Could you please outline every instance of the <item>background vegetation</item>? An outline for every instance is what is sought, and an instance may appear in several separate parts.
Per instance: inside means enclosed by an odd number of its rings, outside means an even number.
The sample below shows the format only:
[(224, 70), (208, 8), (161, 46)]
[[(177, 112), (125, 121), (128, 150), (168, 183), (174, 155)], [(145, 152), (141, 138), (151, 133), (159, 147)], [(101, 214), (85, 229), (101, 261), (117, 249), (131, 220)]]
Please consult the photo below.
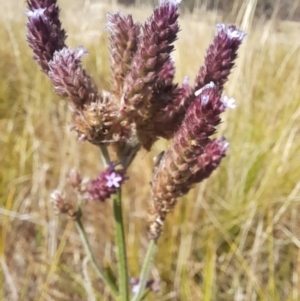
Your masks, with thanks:
[[(300, 21), (300, 1), (294, 0), (257, 0), (253, 8), (256, 18), (268, 18), (274, 17), (274, 12), (277, 18), (282, 19), (296, 20)], [(232, 14), (234, 17), (234, 12), (241, 9), (246, 5), (248, 5), (249, 1), (239, 0), (185, 0), (183, 6), (182, 4), (182, 9), (190, 12), (194, 12), (200, 8), (205, 9), (217, 11), (218, 10), (223, 13), (228, 14)], [(122, 4), (129, 5), (140, 5), (146, 2), (147, 3), (152, 5), (156, 5), (157, 1), (155, 0), (117, 0), (117, 2)]]
[[(151, 296), (148, 300), (273, 300), (300, 300), (300, 176), (300, 59), (299, 24), (291, 22), (279, 22), (273, 13), (268, 21), (260, 19), (253, 22), (256, 0), (249, 1), (235, 12), (219, 15), (200, 7), (191, 14), (185, 13), (180, 20), (182, 30), (176, 43), (175, 55), (178, 82), (188, 75), (193, 79), (203, 61), (205, 51), (211, 40), (217, 22), (235, 21), (248, 35), (240, 51), (237, 65), (226, 87), (227, 93), (237, 99), (237, 110), (227, 112), (218, 135), (225, 135), (232, 145), (218, 172), (180, 201), (175, 211), (169, 216), (151, 275), (161, 281), (161, 292)], [(1, 229), (0, 246), (1, 276), (0, 300), (40, 300), (107, 300), (106, 291), (86, 262), (84, 252), (72, 221), (55, 217), (48, 196), (54, 188), (64, 188), (67, 172), (73, 167), (94, 178), (101, 169), (98, 150), (90, 145), (77, 143), (73, 133), (68, 130), (68, 109), (66, 101), (56, 98), (47, 77), (40, 72), (26, 43), (25, 30), (25, 3), (15, 0), (1, 3), (0, 20), (0, 144), (0, 217)], [(68, 43), (72, 48), (82, 44), (90, 53), (83, 63), (102, 88), (110, 88), (110, 78), (107, 34), (104, 29), (105, 14), (117, 10), (116, 2), (60, 0), (63, 25), (69, 34)], [(166, 142), (160, 140), (151, 153), (142, 152), (130, 168), (130, 180), (126, 184), (124, 201), (131, 276), (137, 277), (147, 244), (145, 220), (152, 166), (152, 157), (165, 147)], [(114, 266), (115, 256), (110, 202), (87, 204), (84, 209), (84, 217), (95, 254), (101, 264)], [(121, 8), (130, 12), (139, 20), (145, 20), (152, 10), (142, 7)]]

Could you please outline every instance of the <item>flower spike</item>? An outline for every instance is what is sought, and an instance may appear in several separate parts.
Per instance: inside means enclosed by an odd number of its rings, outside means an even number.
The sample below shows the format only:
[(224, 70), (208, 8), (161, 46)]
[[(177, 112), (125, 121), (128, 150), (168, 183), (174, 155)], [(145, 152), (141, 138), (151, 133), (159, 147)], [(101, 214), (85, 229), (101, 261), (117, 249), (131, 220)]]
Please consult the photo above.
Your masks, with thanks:
[(110, 54), (111, 68), (113, 75), (113, 83), (115, 91), (119, 97), (123, 92), (124, 80), (131, 67), (132, 58), (137, 50), (137, 41), (140, 31), (140, 23), (134, 23), (132, 16), (129, 14), (122, 14), (119, 12), (116, 13), (107, 15), (108, 21), (106, 27), (110, 35)]
[(61, 50), (54, 53), (53, 58), (49, 63), (49, 76), (53, 83), (55, 92), (62, 97), (69, 97), (72, 102), (75, 106), (82, 107), (86, 104), (90, 104), (96, 101), (98, 95), (98, 91), (92, 79), (81, 66), (81, 59), (83, 55), (87, 55), (87, 51), (85, 51), (81, 46), (74, 50), (65, 47)]
[(231, 25), (227, 26), (223, 24), (217, 24), (217, 34), (214, 39), (212, 44), (208, 48), (204, 64), (200, 69), (195, 81), (195, 91), (201, 88), (210, 82), (214, 82), (217, 86), (220, 94), (222, 93), (224, 84), (225, 84), (232, 69), (234, 65), (234, 62), (237, 57), (237, 51), (241, 44), (245, 36), (245, 33), (238, 29), (235, 25)]
[(221, 122), (220, 115), (226, 108), (218, 93), (217, 87), (213, 84), (207, 84), (202, 90), (188, 109), (182, 124), (174, 137), (173, 143), (163, 156), (154, 172), (152, 186), (152, 207), (150, 210), (150, 236), (155, 239), (159, 237), (161, 233), (161, 228), (168, 212), (172, 210), (176, 204), (177, 198), (185, 194), (196, 184), (209, 177), (213, 171), (217, 168), (225, 154), (229, 144), (223, 138), (219, 140), (211, 140), (210, 136), (214, 134), (216, 130), (215, 127)]
[(64, 29), (63, 30), (59, 18), (59, 9), (56, 4), (56, 0), (45, 0), (41, 1), (35, 0), (28, 0), (27, 5), (29, 9), (27, 13), (28, 20), (27, 25), (27, 39), (30, 46), (34, 53), (34, 58), (41, 67), (43, 72), (48, 73), (49, 69), (48, 63), (52, 58), (55, 51), (58, 51), (65, 47), (66, 33)]
[(136, 119), (139, 116), (149, 119), (153, 114), (152, 110), (156, 107), (150, 101), (155, 88), (159, 73), (163, 68), (164, 64), (170, 59), (170, 54), (174, 48), (172, 44), (177, 38), (177, 34), (179, 30), (177, 20), (179, 16), (177, 3), (176, 4), (171, 1), (163, 3), (155, 9), (153, 14), (149, 20), (143, 26), (143, 33), (139, 38), (137, 51), (132, 61), (132, 68), (130, 74), (129, 72), (125, 79), (125, 96), (126, 100), (124, 111), (134, 115)]

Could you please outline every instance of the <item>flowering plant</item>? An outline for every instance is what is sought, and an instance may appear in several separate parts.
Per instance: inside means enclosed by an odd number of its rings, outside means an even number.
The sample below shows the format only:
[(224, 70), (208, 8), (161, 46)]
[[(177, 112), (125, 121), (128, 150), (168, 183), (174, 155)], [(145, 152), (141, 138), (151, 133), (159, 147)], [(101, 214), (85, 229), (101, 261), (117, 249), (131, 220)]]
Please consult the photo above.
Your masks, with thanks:
[[(81, 47), (70, 49), (66, 44), (66, 35), (59, 18), (59, 9), (55, 0), (27, 0), (28, 8), (27, 37), (29, 45), (34, 53), (34, 58), (53, 84), (54, 90), (60, 97), (69, 99), (72, 121), (71, 130), (76, 132), (79, 141), (88, 141), (99, 148), (106, 167), (95, 180), (89, 181), (73, 170), (69, 173), (69, 180), (78, 197), (77, 205), (71, 204), (63, 193), (58, 191), (53, 192), (51, 196), (56, 211), (68, 215), (73, 218), (87, 253), (98, 275), (110, 289), (112, 296), (119, 300), (129, 300), (128, 277), (121, 195), (121, 187), (127, 179), (126, 171), (140, 149), (150, 150), (154, 143), (161, 138), (174, 140), (169, 148), (156, 157), (151, 185), (151, 197), (149, 201), (149, 218), (148, 222), (149, 246), (139, 279), (134, 281), (133, 301), (144, 299), (145, 289), (151, 287), (148, 277), (151, 262), (168, 213), (174, 208), (179, 197), (187, 193), (193, 186), (209, 177), (220, 164), (226, 153), (229, 144), (224, 137), (215, 140), (211, 137), (216, 131), (216, 127), (221, 121), (220, 115), (228, 108), (235, 109), (234, 99), (222, 95), (224, 87), (237, 56), (237, 51), (243, 40), (245, 34), (233, 25), (218, 24), (215, 38), (209, 47), (203, 65), (200, 69), (193, 85), (189, 85), (187, 78), (180, 84), (174, 83), (175, 66), (171, 54), (179, 31), (178, 18), (179, 0), (162, 0), (145, 23), (134, 22), (132, 16), (120, 13), (109, 14), (106, 28), (110, 35), (110, 57), (113, 80), (112, 91), (100, 91), (89, 74), (82, 66), (81, 59), (88, 52)], [(109, 277), (97, 263), (92, 251), (81, 220), (81, 206), (88, 200), (104, 201), (113, 197), (119, 274), (118, 283)], [(116, 159), (112, 163), (112, 155)]]

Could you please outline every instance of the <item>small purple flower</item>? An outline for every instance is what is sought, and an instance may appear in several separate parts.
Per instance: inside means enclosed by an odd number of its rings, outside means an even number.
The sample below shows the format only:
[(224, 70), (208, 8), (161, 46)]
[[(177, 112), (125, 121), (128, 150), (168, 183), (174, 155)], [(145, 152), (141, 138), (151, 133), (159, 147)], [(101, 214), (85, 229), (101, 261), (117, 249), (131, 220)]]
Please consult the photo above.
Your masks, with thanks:
[(163, 4), (169, 3), (173, 5), (179, 5), (181, 2), (181, 0), (160, 0), (160, 5), (165, 5)]
[(26, 12), (26, 15), (29, 17), (27, 18), (32, 18), (45, 17), (44, 13), (46, 9), (47, 8), (37, 8), (39, 9), (34, 9), (36, 10)]
[(190, 81), (190, 80), (189, 76), (184, 76), (183, 85), (188, 85)]
[(116, 173), (117, 172), (112, 172), (112, 173), (105, 176), (105, 177), (107, 181), (106, 186), (110, 187), (110, 188), (112, 187), (119, 188), (122, 181), (122, 176)]
[(209, 100), (209, 95), (204, 95), (206, 94), (202, 95), (201, 96), (201, 101), (202, 105), (204, 105), (208, 104)]
[(229, 97), (225, 95), (221, 100), (221, 101), (225, 106), (226, 107), (231, 109), (235, 109), (236, 108), (235, 99), (233, 98), (229, 98)]
[(118, 188), (120, 188), (123, 183), (127, 178), (124, 174), (123, 170), (116, 170), (116, 164), (111, 164), (104, 172), (100, 173), (98, 177), (94, 180), (92, 180), (89, 187), (88, 188), (89, 197), (91, 200), (95, 200), (104, 201), (109, 198), (114, 194), (117, 192)]
[(217, 29), (219, 33), (223, 32), (224, 31), (227, 35), (228, 37), (232, 39), (236, 39), (241, 41), (245, 38), (246, 34), (242, 31), (238, 29), (234, 26), (233, 25), (229, 26), (227, 26), (224, 24), (217, 24)]

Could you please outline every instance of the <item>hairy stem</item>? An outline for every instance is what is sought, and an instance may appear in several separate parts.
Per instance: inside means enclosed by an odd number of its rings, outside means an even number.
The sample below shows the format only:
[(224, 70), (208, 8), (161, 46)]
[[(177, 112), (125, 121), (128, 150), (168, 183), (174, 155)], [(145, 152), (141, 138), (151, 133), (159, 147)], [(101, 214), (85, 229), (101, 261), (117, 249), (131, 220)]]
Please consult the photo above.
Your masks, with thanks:
[(144, 295), (145, 290), (149, 275), (152, 262), (153, 262), (153, 258), (157, 247), (157, 241), (152, 239), (149, 244), (148, 248), (143, 264), (139, 279), (139, 287), (138, 291), (132, 299), (132, 301), (140, 301)]
[(122, 213), (122, 208), (121, 189), (119, 189), (117, 193), (113, 198), (114, 215), (115, 227), (115, 234), (117, 249), (117, 259), (119, 279), (120, 301), (129, 301), (128, 280), (127, 257), (126, 254), (126, 246), (124, 230), (124, 225)]

